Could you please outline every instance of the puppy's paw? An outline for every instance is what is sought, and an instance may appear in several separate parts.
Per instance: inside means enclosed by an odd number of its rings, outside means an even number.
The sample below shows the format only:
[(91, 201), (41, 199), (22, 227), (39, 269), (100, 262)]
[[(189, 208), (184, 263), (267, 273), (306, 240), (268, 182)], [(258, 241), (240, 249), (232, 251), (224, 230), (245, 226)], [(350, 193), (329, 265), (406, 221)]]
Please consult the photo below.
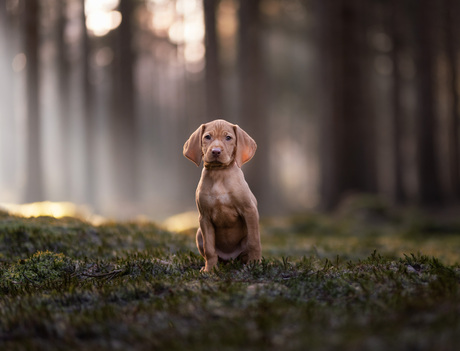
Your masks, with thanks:
[(204, 272), (209, 273), (213, 271), (213, 269), (217, 266), (215, 265), (210, 265), (206, 264), (205, 266), (201, 268), (200, 272)]
[(260, 253), (257, 253), (253, 254), (249, 254), (248, 257), (247, 261), (250, 262), (256, 262), (260, 263), (262, 259), (262, 257)]

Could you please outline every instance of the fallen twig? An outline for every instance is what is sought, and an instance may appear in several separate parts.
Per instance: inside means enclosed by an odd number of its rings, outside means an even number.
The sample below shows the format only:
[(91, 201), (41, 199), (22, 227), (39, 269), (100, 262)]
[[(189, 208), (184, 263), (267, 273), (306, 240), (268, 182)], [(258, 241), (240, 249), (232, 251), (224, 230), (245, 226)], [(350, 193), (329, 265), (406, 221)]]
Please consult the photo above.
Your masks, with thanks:
[(36, 283), (26, 276), (24, 272), (22, 272), (23, 277), (30, 283), (34, 286), (38, 286)]
[(79, 274), (86, 277), (98, 278), (101, 278), (111, 276), (113, 276), (119, 273), (123, 272), (123, 270), (121, 269), (117, 270), (116, 270), (106, 273), (95, 274), (83, 273)]

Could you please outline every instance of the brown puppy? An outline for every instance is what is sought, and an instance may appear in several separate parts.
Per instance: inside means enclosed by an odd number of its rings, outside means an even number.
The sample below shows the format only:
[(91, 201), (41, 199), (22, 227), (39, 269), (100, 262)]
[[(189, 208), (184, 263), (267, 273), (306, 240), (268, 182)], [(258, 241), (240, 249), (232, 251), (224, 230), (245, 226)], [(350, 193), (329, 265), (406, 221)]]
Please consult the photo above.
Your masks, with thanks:
[(199, 184), (196, 191), (196, 201), (200, 216), (200, 226), (196, 235), (196, 241), (200, 254), (206, 259), (206, 264), (202, 270), (209, 272), (217, 263), (219, 258), (225, 260), (240, 258), (245, 262), (252, 261), (257, 261), (261, 259), (261, 247), (259, 229), (259, 217), (256, 200), (244, 178), (241, 166), (253, 157), (257, 146), (253, 139), (238, 126), (223, 120), (215, 120), (199, 127), (186, 142), (183, 149), (183, 155), (199, 166), (203, 158), (204, 166)]

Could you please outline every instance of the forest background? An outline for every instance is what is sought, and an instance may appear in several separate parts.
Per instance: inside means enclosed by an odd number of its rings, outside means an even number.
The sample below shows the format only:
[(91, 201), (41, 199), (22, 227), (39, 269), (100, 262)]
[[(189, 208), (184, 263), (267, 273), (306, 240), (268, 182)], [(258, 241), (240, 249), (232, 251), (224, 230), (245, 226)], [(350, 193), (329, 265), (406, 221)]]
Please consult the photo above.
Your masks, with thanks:
[(125, 219), (142, 213), (155, 221), (195, 208), (193, 193), (201, 172), (182, 156), (182, 145), (198, 125), (219, 117), (241, 125), (258, 143), (256, 157), (244, 167), (245, 175), (259, 202), (262, 215), (297, 213), (316, 208), (333, 209), (352, 193), (375, 194), (391, 204), (456, 209), (460, 198), (459, 137), (460, 2), (453, 0), (240, 0), (96, 0), (0, 0), (0, 203), (21, 203), (47, 200), (73, 202), (105, 216)]

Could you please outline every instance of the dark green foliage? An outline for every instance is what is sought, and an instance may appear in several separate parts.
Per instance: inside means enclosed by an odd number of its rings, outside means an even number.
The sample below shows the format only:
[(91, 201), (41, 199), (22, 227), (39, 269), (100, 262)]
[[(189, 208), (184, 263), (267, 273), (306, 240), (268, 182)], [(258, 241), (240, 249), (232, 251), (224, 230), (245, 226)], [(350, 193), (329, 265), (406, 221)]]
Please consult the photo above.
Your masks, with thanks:
[[(24, 219), (0, 215), (0, 346), (2, 350), (158, 350), (200, 350), (205, 349), (234, 350), (364, 350), (456, 350), (460, 341), (460, 294), (459, 239), (453, 236), (412, 240), (403, 227), (396, 225), (374, 227), (359, 222), (311, 215), (304, 219), (298, 217), (291, 221), (265, 223), (262, 238), (265, 258), (261, 262), (244, 265), (237, 260), (221, 265), (211, 274), (199, 273), (204, 260), (196, 253), (193, 238), (166, 232), (151, 224), (115, 223), (98, 227), (72, 219), (57, 220), (50, 218)], [(424, 253), (426, 248), (440, 248), (444, 245), (446, 261)]]
[(5, 281), (12, 282), (16, 284), (24, 283), (28, 282), (34, 285), (47, 281), (53, 281), (60, 278), (66, 274), (70, 273), (75, 270), (70, 259), (62, 254), (63, 253), (58, 254), (47, 251), (38, 251), (31, 257), (25, 260), (21, 259), (16, 263), (12, 265), (2, 273), (2, 277)]
[(68, 218), (58, 220), (50, 217), (43, 217), (27, 219), (22, 219), (14, 217), (5, 217), (1, 220), (0, 229), (0, 259), (5, 260), (20, 258), (27, 258), (37, 251), (49, 251), (61, 253), (74, 258), (82, 259), (86, 257), (109, 258), (114, 258), (125, 252), (151, 251), (157, 249), (175, 252), (187, 245), (183, 237), (172, 235), (152, 224), (128, 223), (123, 224), (111, 223), (96, 227), (76, 219)]

